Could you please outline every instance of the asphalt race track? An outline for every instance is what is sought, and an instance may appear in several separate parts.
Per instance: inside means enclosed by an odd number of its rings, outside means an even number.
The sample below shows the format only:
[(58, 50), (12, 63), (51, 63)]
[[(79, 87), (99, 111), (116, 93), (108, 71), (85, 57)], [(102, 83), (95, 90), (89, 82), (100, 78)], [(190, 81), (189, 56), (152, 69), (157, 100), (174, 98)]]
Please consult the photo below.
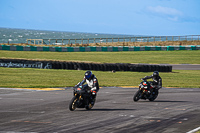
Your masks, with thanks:
[(65, 133), (81, 132), (94, 133), (142, 133), (184, 133), (200, 127), (200, 88), (165, 88), (161, 89), (158, 97), (154, 102), (150, 102), (147, 100), (140, 100), (137, 102), (133, 102), (133, 95), (137, 90), (137, 88), (104, 87), (99, 90), (96, 103), (93, 109), (89, 111), (82, 109), (77, 109), (74, 111), (69, 111), (68, 106), (72, 96), (72, 89), (70, 88), (65, 90), (53, 91), (43, 91), (25, 90), (0, 88), (0, 133), (16, 133), (25, 132), (54, 133), (52, 132)]
[(200, 70), (200, 64), (171, 64), (174, 71), (175, 70)]

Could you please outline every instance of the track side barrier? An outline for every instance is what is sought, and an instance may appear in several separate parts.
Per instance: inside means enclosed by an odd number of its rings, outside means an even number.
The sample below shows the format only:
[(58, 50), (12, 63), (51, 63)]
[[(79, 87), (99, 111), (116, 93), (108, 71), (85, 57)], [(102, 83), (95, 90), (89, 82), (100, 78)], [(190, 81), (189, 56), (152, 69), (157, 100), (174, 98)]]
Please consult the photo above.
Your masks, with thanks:
[(58, 61), (34, 60), (16, 59), (0, 59), (0, 67), (25, 68), (30, 68), (49, 69), (59, 69), (78, 70), (86, 70), (105, 71), (123, 71), (142, 72), (151, 72), (155, 71), (164, 72), (172, 72), (172, 66), (170, 65), (160, 65), (144, 64), (140, 64), (122, 63), (94, 63), (78, 62), (74, 62)]
[(20, 51), (43, 51), (60, 52), (110, 52), (127, 51), (165, 51), (182, 50), (200, 50), (200, 45), (196, 45), (178, 46), (143, 46), (139, 47), (133, 46), (116, 46), (110, 47), (112, 46), (106, 47), (99, 47), (93, 46), (95, 47), (90, 46), (84, 47), (50, 47), (46, 46), (42, 47), (30, 46), (23, 46), (5, 45), (0, 45), (0, 50)]

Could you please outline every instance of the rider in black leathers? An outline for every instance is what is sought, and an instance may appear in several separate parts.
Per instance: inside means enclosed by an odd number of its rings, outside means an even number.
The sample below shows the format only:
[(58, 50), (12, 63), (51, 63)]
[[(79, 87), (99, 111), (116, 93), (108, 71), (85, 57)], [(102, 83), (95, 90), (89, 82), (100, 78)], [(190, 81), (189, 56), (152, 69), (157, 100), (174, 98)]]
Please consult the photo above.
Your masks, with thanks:
[(151, 82), (151, 86), (152, 85), (154, 89), (158, 89), (158, 91), (161, 87), (162, 89), (162, 79), (159, 75), (159, 72), (158, 71), (154, 71), (152, 75), (150, 76), (146, 76), (142, 79), (144, 80), (152, 78), (154, 80)]
[(91, 73), (93, 72), (90, 71), (86, 71), (83, 79), (82, 82), (81, 82), (77, 85), (82, 85), (86, 82), (88, 84), (84, 85), (85, 88), (90, 89), (90, 90), (92, 97), (92, 102), (94, 102), (96, 98), (97, 93), (99, 90), (99, 84), (97, 79), (95, 75)]

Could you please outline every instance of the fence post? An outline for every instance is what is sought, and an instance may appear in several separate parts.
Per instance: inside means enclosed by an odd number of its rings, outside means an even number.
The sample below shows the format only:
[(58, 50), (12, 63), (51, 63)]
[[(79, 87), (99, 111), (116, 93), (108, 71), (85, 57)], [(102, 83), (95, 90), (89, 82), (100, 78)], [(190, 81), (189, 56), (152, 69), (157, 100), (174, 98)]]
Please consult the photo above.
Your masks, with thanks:
[(136, 45), (137, 38), (136, 36), (135, 39), (135, 43)]

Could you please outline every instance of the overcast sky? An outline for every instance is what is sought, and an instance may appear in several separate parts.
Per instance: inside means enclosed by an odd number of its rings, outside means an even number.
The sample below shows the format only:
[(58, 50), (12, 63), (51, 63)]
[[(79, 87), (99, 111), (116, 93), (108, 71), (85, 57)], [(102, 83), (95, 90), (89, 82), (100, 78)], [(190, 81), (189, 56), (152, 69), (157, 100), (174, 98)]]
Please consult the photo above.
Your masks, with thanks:
[(117, 34), (138, 35), (200, 35), (200, 0), (0, 0), (0, 27), (5, 28), (14, 28), (29, 29), (46, 30), (63, 31), (76, 32), (99, 33)]

